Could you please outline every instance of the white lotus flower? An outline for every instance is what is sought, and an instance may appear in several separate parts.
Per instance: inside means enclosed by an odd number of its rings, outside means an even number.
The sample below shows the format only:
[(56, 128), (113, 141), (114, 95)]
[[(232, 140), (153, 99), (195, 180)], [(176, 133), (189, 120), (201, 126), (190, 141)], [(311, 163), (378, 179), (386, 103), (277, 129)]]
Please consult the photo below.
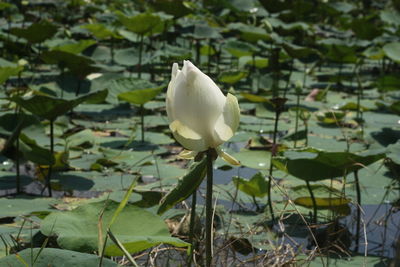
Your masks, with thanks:
[(222, 158), (232, 164), (239, 164), (239, 162), (221, 150), (218, 146), (229, 140), (234, 134), (239, 126), (240, 114), (239, 106), (236, 97), (229, 93), (225, 96), (211, 78), (202, 72), (194, 65), (189, 61), (185, 61), (182, 70), (179, 70), (178, 64), (174, 63), (172, 67), (172, 75), (171, 80), (168, 86), (166, 101), (167, 114), (170, 121), (170, 128), (175, 138), (182, 146), (191, 151), (185, 151), (180, 155), (186, 158), (194, 156), (199, 152), (214, 148)]

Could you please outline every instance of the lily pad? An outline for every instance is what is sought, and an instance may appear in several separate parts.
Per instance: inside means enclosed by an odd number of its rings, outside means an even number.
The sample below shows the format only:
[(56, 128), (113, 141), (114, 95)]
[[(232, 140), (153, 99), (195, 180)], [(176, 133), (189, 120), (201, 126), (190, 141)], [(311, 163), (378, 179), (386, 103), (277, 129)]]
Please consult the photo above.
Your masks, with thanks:
[[(112, 218), (115, 211), (120, 204), (113, 201), (103, 201), (100, 202), (83, 205), (71, 211), (50, 213), (41, 223), (41, 232), (48, 236), (56, 235), (58, 244), (61, 248), (66, 249), (83, 252), (92, 252), (98, 250), (98, 224), (100, 213), (102, 213), (102, 224), (103, 238), (105, 238), (106, 232), (106, 227)], [(141, 208), (127, 204), (112, 225), (111, 230), (115, 237), (122, 243), (129, 253), (136, 253), (159, 244), (164, 243), (180, 247), (187, 247), (189, 244), (177, 238), (171, 237), (167, 227), (161, 218)], [(108, 243), (105, 252), (106, 256), (122, 256), (123, 252), (116, 245)]]
[[(100, 257), (96, 255), (76, 252), (62, 249), (50, 248), (44, 248), (43, 250), (40, 248), (28, 248), (19, 252), (0, 259), (0, 265), (4, 266), (23, 267), (29, 266), (42, 267), (55, 266), (59, 267), (64, 266), (74, 266), (78, 265), (82, 267), (89, 267), (96, 266), (100, 264)], [(120, 266), (115, 262), (109, 259), (105, 258), (102, 261), (102, 266), (107, 267), (115, 267)]]

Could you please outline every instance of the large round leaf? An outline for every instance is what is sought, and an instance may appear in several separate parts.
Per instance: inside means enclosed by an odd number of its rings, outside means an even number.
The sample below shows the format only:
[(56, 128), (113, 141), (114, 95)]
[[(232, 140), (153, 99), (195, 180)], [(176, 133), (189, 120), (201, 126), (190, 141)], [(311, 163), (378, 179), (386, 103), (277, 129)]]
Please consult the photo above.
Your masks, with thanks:
[(309, 149), (306, 151), (286, 151), (283, 157), (275, 157), (272, 161), (277, 168), (305, 181), (315, 181), (332, 178), (339, 177), (360, 169), (374, 162), (383, 158), (384, 154), (381, 153), (360, 155), (361, 154), (355, 154), (348, 152), (327, 152), (314, 149)]
[(141, 13), (137, 15), (130, 17), (126, 16), (121, 12), (116, 12), (118, 18), (123, 25), (129, 30), (137, 34), (141, 35), (150, 34), (154, 34), (162, 31), (164, 27), (161, 17), (152, 13)]
[[(96, 255), (76, 252), (75, 251), (65, 250), (53, 248), (46, 248), (42, 250), (39, 248), (29, 248), (14, 254), (10, 255), (1, 259), (0, 260), (0, 266), (27, 267), (25, 266), (45, 267), (52, 266), (61, 267), (78, 266), (83, 267), (87, 267), (98, 266), (100, 262), (100, 258)], [(106, 258), (103, 258), (101, 266), (106, 267), (117, 267), (118, 264)], [(27, 265), (23, 264), (27, 262)]]
[(10, 30), (12, 34), (25, 39), (29, 42), (32, 43), (40, 43), (53, 36), (54, 36), (57, 31), (57, 26), (45, 20), (43, 20), (36, 23), (31, 24), (28, 28), (25, 29), (21, 28), (14, 28)]
[(66, 113), (76, 106), (84, 102), (90, 102), (90, 103), (103, 101), (107, 95), (107, 90), (102, 90), (76, 98), (71, 100), (67, 100), (46, 95), (35, 95), (29, 98), (24, 98), (20, 96), (14, 96), (9, 99), (16, 103), (21, 106), (21, 107), (38, 116), (49, 120), (53, 120), (59, 116)]
[(238, 189), (243, 192), (250, 196), (254, 197), (258, 197), (262, 198), (268, 194), (268, 184), (264, 176), (260, 172), (256, 174), (249, 180), (239, 177), (233, 177), (233, 182)]
[(149, 88), (136, 90), (122, 93), (117, 96), (121, 100), (127, 101), (127, 102), (138, 105), (142, 105), (150, 101), (156, 97), (161, 91), (163, 87), (158, 87), (154, 88)]
[[(98, 250), (98, 238), (99, 234), (98, 229), (99, 216), (103, 211), (102, 220), (102, 233), (104, 239), (106, 234), (106, 228), (119, 204), (113, 201), (104, 201), (81, 206), (71, 211), (63, 212), (56, 212), (52, 213), (43, 220), (41, 226), (41, 232), (48, 236), (54, 235), (58, 236), (57, 242), (60, 247), (66, 249), (84, 252), (92, 252)], [(130, 253), (135, 253), (159, 244), (165, 243), (181, 247), (189, 246), (188, 244), (179, 239), (171, 237), (166, 225), (160, 217), (151, 213), (148, 211), (132, 205), (127, 205), (114, 222), (111, 227), (111, 231), (116, 238), (121, 242)], [(111, 256), (120, 256), (124, 254), (116, 245), (109, 243), (104, 254)]]
[(383, 50), (387, 57), (388, 57), (394, 61), (399, 62), (400, 62), (400, 42), (391, 42), (393, 43), (389, 43), (384, 46), (383, 45)]

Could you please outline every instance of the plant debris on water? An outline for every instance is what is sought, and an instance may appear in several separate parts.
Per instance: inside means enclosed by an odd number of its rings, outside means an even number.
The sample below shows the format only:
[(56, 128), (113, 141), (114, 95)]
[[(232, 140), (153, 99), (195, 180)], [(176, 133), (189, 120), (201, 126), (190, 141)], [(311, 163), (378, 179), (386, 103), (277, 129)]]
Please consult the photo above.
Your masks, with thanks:
[[(400, 1), (292, 0), (202, 0), (150, 0), (53, 0), (0, 1), (0, 266), (378, 266), (400, 266)], [(219, 135), (212, 136), (200, 129), (207, 116), (214, 116), (217, 108), (220, 116), (213, 130)], [(185, 89), (205, 91), (183, 102)], [(196, 73), (197, 83), (191, 83), (194, 76), (175, 79), (179, 71)], [(179, 87), (181, 95), (169, 97), (174, 87)], [(187, 86), (172, 84), (183, 80)], [(240, 123), (238, 118), (237, 101), (240, 109)]]

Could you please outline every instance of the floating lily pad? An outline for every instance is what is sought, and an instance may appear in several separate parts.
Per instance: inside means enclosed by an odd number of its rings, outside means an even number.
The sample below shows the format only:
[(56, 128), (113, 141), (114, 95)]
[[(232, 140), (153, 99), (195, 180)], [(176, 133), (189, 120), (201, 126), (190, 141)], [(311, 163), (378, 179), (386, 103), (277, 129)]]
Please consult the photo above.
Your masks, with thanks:
[[(40, 248), (29, 248), (14, 254), (10, 255), (1, 259), (0, 260), (0, 265), (9, 266), (19, 267), (34, 266), (38, 267), (59, 266), (71, 266), (78, 265), (82, 267), (89, 267), (96, 266), (100, 264), (100, 257), (96, 255), (76, 252), (63, 249), (49, 248), (44, 248), (43, 250)], [(102, 261), (102, 266), (107, 267), (115, 267), (120, 266), (115, 262), (109, 259), (105, 258)]]
[[(92, 252), (98, 250), (98, 222), (100, 213), (102, 212), (102, 224), (103, 238), (105, 238), (106, 232), (106, 228), (119, 204), (113, 201), (100, 202), (83, 205), (71, 211), (50, 213), (41, 223), (41, 232), (48, 236), (57, 236), (57, 244), (64, 249), (73, 250), (83, 252)], [(186, 248), (189, 244), (179, 239), (171, 237), (167, 227), (161, 218), (143, 209), (128, 204), (118, 216), (111, 227), (111, 231), (130, 253), (136, 253), (159, 244), (164, 243)], [(105, 254), (109, 256), (122, 256), (123, 252), (115, 245), (110, 242), (106, 247)]]

